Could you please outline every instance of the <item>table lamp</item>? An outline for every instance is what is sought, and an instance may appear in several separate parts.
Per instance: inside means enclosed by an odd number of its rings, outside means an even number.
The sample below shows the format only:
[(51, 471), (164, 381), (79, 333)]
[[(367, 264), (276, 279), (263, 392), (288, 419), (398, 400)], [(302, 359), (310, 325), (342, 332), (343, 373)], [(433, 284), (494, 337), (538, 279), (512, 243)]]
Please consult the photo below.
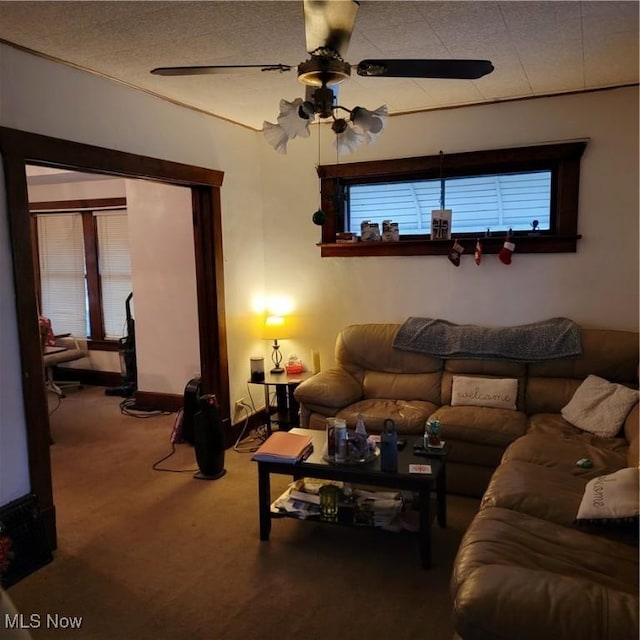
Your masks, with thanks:
[(283, 373), (284, 369), (281, 365), (283, 359), (278, 342), (279, 339), (284, 339), (288, 337), (288, 329), (286, 320), (284, 316), (266, 316), (263, 329), (263, 339), (273, 340), (272, 361), (275, 367), (270, 370), (271, 373)]

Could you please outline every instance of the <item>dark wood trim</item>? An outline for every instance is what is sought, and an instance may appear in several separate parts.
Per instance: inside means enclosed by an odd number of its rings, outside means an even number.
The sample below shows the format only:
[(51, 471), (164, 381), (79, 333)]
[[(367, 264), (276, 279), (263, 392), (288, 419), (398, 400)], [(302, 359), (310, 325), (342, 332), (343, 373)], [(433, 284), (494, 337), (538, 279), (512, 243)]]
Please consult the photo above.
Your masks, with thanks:
[(91, 334), (89, 338), (103, 339), (105, 335), (102, 303), (101, 280), (99, 270), (99, 252), (97, 238), (97, 222), (91, 212), (81, 212), (83, 232), (86, 279), (86, 285), (89, 292), (89, 321)]
[(399, 176), (407, 180), (413, 177), (432, 178), (445, 177), (470, 175), (476, 172), (487, 172), (487, 165), (497, 172), (510, 170), (525, 171), (548, 166), (559, 161), (577, 159), (581, 157), (587, 145), (586, 141), (546, 144), (528, 147), (519, 147), (444, 154), (442, 158), (438, 155), (327, 165), (322, 165), (317, 168), (319, 178), (340, 178), (345, 182), (353, 183), (362, 182), (371, 182), (372, 178), (395, 179)]
[(181, 409), (184, 403), (184, 397), (180, 395), (152, 392), (136, 391), (134, 395), (136, 403), (142, 406), (148, 407), (158, 411), (175, 412)]
[(90, 369), (84, 369), (59, 366), (55, 368), (54, 379), (62, 381), (79, 381), (82, 385), (93, 386), (116, 387), (123, 384), (122, 376), (120, 372), (101, 371)]
[(195, 186), (221, 187), (224, 173), (220, 171), (94, 146), (4, 127), (0, 127), (0, 151), (3, 153), (17, 149), (25, 164), (48, 166), (125, 177), (157, 180), (166, 183), (190, 187)]
[[(436, 255), (448, 255), (454, 242), (450, 240), (402, 240), (398, 242), (369, 242), (320, 244), (322, 257), (360, 257), (376, 255), (381, 257), (394, 256), (421, 255), (425, 256)], [(579, 235), (567, 236), (541, 236), (514, 235), (510, 240), (516, 244), (515, 254), (544, 253), (576, 252)], [(481, 241), (483, 254), (499, 254), (507, 237), (496, 235), (488, 238), (482, 237), (463, 238), (455, 236), (455, 240), (465, 249), (462, 258), (463, 262), (467, 255), (473, 257), (477, 238)]]
[(3, 149), (3, 160), (6, 188), (6, 196), (13, 265), (13, 271), (23, 394), (23, 402), (27, 431), (27, 450), (29, 462), (30, 491), (36, 495), (51, 549), (57, 546), (55, 506), (53, 500), (49, 446), (49, 421), (39, 333), (38, 312), (33, 257), (31, 242), (31, 227), (28, 206), (27, 186), (24, 160), (19, 151)]
[(89, 351), (105, 351), (114, 352), (120, 350), (120, 344), (119, 340), (113, 339), (88, 339), (87, 342), (87, 347)]
[[(440, 155), (318, 166), (317, 171), (321, 184), (321, 207), (326, 216), (322, 229), (321, 257), (438, 255), (447, 254), (452, 243), (412, 237), (397, 243), (372, 243), (336, 244), (336, 232), (344, 230), (344, 187), (355, 184), (445, 178), (515, 171), (551, 170), (552, 178), (551, 230), (531, 239), (525, 234), (521, 234), (520, 253), (576, 252), (577, 233), (580, 160), (587, 145), (586, 141), (546, 144), (535, 146), (488, 150)], [(487, 252), (492, 253), (493, 239), (487, 245)], [(454, 237), (469, 237), (474, 234), (454, 234)]]
[(43, 367), (41, 359), (36, 291), (26, 175), (26, 164), (47, 166), (140, 179), (147, 179), (190, 188), (193, 194), (194, 220), (198, 225), (194, 230), (198, 308), (200, 328), (200, 353), (203, 388), (217, 394), (224, 425), (228, 425), (230, 413), (226, 340), (225, 332), (220, 188), (223, 180), (223, 172), (54, 138), (0, 126), (0, 151), (3, 161), (15, 290), (15, 300), (22, 374), (24, 407), (27, 426), (27, 445), (31, 491), (37, 495), (51, 546), (56, 548), (56, 520), (53, 499), (49, 442), (49, 426)]
[(103, 198), (56, 201), (48, 201), (30, 202), (29, 206), (31, 213), (38, 213), (50, 211), (55, 212), (62, 210), (67, 211), (90, 210), (117, 209), (126, 208), (127, 200), (123, 197), (114, 197), (112, 198)]
[[(216, 393), (225, 429), (230, 425), (230, 397), (227, 367), (228, 356), (227, 352), (224, 295), (222, 233), (220, 196), (219, 191), (195, 188), (192, 191), (195, 255), (198, 292), (199, 329), (202, 369), (201, 389), (203, 394)], [(217, 297), (207, 295), (206, 291), (217, 291)]]

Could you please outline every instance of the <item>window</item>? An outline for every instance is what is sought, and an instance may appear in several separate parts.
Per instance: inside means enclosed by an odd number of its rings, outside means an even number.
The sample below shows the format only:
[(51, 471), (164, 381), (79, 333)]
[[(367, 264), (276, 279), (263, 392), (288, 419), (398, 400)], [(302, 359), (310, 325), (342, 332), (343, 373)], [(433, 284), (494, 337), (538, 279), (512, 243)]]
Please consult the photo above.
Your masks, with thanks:
[(451, 233), (483, 233), (489, 229), (493, 232), (522, 231), (532, 231), (532, 220), (537, 220), (537, 230), (546, 231), (550, 230), (551, 196), (551, 171), (545, 171), (513, 173), (431, 180), (391, 182), (368, 184), (354, 184), (345, 188), (345, 231), (359, 233), (362, 222), (367, 220), (381, 222), (385, 219), (390, 219), (399, 224), (400, 233), (405, 236), (430, 234), (431, 211), (440, 208), (442, 203), (453, 211)]
[[(321, 183), (322, 209), (326, 217), (322, 231), (321, 255), (343, 257), (365, 255), (439, 255), (449, 253), (451, 241), (447, 240), (432, 240), (430, 236), (431, 211), (440, 208), (443, 201), (446, 209), (452, 209), (452, 236), (472, 253), (476, 237), (483, 236), (484, 253), (498, 253), (510, 228), (516, 238), (519, 253), (575, 252), (579, 236), (577, 232), (580, 160), (587, 142), (574, 142), (528, 147), (335, 165), (324, 165), (317, 168)], [(360, 234), (360, 223), (365, 220), (379, 223), (387, 219), (399, 223), (400, 242), (378, 242), (336, 243), (336, 234), (345, 231)], [(535, 219), (538, 224), (535, 230), (532, 225)]]
[(86, 290), (84, 246), (81, 215), (71, 214), (38, 216), (38, 248), (40, 268), (41, 296), (41, 313), (50, 319), (56, 333), (71, 333), (77, 336), (87, 335)]
[[(69, 203), (35, 203), (31, 205), (37, 242), (36, 271), (39, 287), (40, 312), (51, 319), (55, 333), (71, 333), (77, 336), (85, 336), (94, 341), (112, 341), (124, 335), (126, 327), (125, 301), (132, 289), (128, 236), (127, 214), (122, 197), (94, 203), (105, 208), (91, 207), (91, 202), (84, 202), (82, 211), (72, 211)], [(107, 206), (111, 202), (118, 204), (117, 208)]]

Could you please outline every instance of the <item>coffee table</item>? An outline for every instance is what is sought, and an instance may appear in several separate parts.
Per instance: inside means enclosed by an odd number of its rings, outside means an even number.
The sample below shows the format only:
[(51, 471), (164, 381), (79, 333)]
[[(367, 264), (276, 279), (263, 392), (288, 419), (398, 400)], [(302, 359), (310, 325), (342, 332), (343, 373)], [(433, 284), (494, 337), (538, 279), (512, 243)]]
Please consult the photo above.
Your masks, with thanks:
[[(431, 568), (431, 551), (432, 491), (435, 495), (437, 521), (440, 527), (446, 527), (446, 463), (448, 451), (446, 446), (429, 457), (414, 455), (413, 444), (423, 441), (421, 436), (402, 436), (406, 441), (406, 445), (402, 451), (398, 451), (398, 472), (381, 472), (379, 457), (369, 463), (349, 465), (335, 464), (327, 462), (322, 455), (326, 439), (324, 431), (296, 428), (292, 432), (313, 436), (314, 451), (306, 460), (294, 464), (281, 462), (265, 461), (258, 461), (258, 474), (260, 533), (260, 540), (269, 541), (272, 518), (283, 517), (271, 512), (270, 474), (289, 475), (296, 479), (306, 477), (382, 487), (416, 492), (418, 496), (419, 522), (419, 545), (421, 565), (426, 569)], [(427, 464), (431, 466), (431, 474), (409, 474), (409, 464)]]

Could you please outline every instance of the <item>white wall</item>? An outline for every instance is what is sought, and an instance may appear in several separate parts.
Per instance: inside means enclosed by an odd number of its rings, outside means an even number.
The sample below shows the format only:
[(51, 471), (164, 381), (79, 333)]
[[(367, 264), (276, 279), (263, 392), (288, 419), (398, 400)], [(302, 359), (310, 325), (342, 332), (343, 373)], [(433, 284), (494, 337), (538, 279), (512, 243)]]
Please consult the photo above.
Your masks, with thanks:
[[(265, 244), (280, 259), (266, 262), (268, 286), (276, 286), (295, 300), (304, 321), (304, 334), (297, 340), (283, 341), (282, 352), (296, 351), (306, 356), (307, 347), (319, 347), (324, 367), (333, 362), (334, 337), (341, 327), (352, 322), (401, 322), (409, 316), (443, 317), (455, 322), (500, 325), (526, 323), (554, 316), (566, 316), (586, 326), (638, 330), (638, 89), (627, 89), (464, 108), (391, 118), (388, 127), (375, 144), (340, 159), (340, 163), (436, 154), (441, 150), (447, 153), (547, 143), (562, 140), (589, 138), (581, 168), (578, 253), (572, 254), (518, 254), (517, 245), (511, 266), (502, 265), (495, 255), (487, 255), (478, 267), (471, 256), (463, 254), (461, 267), (455, 268), (445, 256), (341, 258), (319, 258), (320, 229), (311, 222), (311, 215), (318, 205), (318, 180), (314, 168), (318, 161), (318, 144), (315, 131), (311, 140), (292, 140), (286, 157), (263, 147)], [(330, 146), (331, 132), (321, 131), (322, 163), (336, 163), (336, 153)]]
[[(339, 161), (357, 161), (515, 146), (587, 137), (591, 139), (583, 158), (579, 230), (583, 235), (577, 254), (518, 255), (517, 250), (511, 267), (501, 265), (495, 256), (488, 256), (478, 268), (468, 255), (457, 269), (444, 256), (346, 259), (319, 257), (320, 229), (311, 222), (311, 213), (318, 207), (317, 138), (291, 141), (289, 155), (280, 157), (256, 133), (177, 106), (98, 77), (0, 45), (0, 125), (66, 139), (221, 170), (225, 175), (222, 193), (226, 312), (231, 400), (247, 395), (248, 357), (258, 354), (269, 356), (269, 343), (260, 339), (259, 324), (251, 303), (258, 295), (290, 295), (295, 301), (303, 332), (296, 338), (282, 343), (283, 354), (295, 352), (308, 362), (309, 348), (320, 349), (324, 368), (332, 363), (336, 331), (349, 322), (401, 321), (410, 315), (438, 316), (455, 321), (503, 325), (563, 315), (589, 326), (638, 330), (638, 95), (637, 88), (466, 108), (393, 118), (376, 144)], [(24, 426), (18, 404), (6, 416), (4, 405), (0, 413), (0, 497), (24, 492), (26, 461)], [(9, 387), (19, 396), (20, 370), (16, 349), (10, 291), (6, 292), (6, 268), (2, 280), (2, 318), (3, 394)], [(322, 133), (322, 162), (336, 162), (329, 132)], [(136, 304), (154, 303), (155, 291), (136, 291)], [(6, 239), (0, 247), (0, 260), (8, 261)], [(1, 199), (0, 213), (6, 225), (5, 199)], [(164, 318), (157, 318), (159, 332)]]
[[(251, 309), (251, 298), (262, 291), (264, 275), (264, 254), (262, 248), (262, 181), (258, 147), (260, 141), (255, 132), (174, 105), (101, 78), (36, 57), (0, 44), (0, 125), (50, 136), (224, 171), (222, 195), (227, 334), (232, 398), (245, 396), (249, 357), (258, 345), (262, 346)], [(0, 504), (9, 496), (25, 494), (28, 485), (24, 418), (21, 405), (20, 370), (16, 337), (11, 333), (15, 318), (11, 292), (5, 292), (5, 283), (11, 282), (10, 255), (6, 238), (0, 246), (0, 258), (8, 267), (2, 271), (2, 330), (0, 334), (4, 380), (0, 413)], [(169, 335), (178, 349), (182, 340), (186, 341), (180, 351), (188, 359), (176, 367), (182, 377), (191, 374), (193, 338), (188, 331), (176, 336), (171, 322), (163, 329), (164, 317), (159, 314), (154, 320), (157, 331)], [(150, 291), (136, 290), (136, 305), (155, 306), (157, 289)], [(6, 205), (3, 197), (0, 203), (1, 223), (6, 226)], [(181, 394), (173, 380), (166, 388)], [(5, 404), (5, 392), (14, 404)], [(4, 175), (0, 179), (0, 190), (4, 187)], [(156, 259), (166, 260), (166, 253)]]
[[(28, 493), (30, 487), (28, 470), (26, 440), (26, 426), (22, 396), (20, 357), (18, 342), (18, 333), (14, 302), (15, 296), (6, 203), (5, 181), (0, 181), (0, 360), (1, 364), (0, 369), (0, 506)], [(2, 171), (2, 161), (0, 157), (0, 171)]]
[(136, 341), (138, 390), (181, 395), (187, 382), (200, 372), (200, 362), (195, 257), (193, 234), (191, 189), (141, 180), (126, 180)]

